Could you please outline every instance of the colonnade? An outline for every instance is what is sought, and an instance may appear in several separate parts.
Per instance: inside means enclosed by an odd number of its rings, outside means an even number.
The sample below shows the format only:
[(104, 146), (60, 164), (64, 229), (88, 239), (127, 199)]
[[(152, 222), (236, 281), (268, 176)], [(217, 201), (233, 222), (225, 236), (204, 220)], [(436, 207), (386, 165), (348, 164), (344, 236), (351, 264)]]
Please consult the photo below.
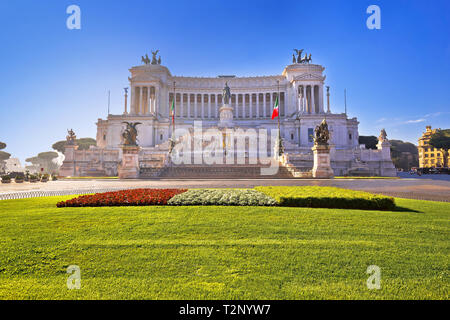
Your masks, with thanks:
[(316, 85), (312, 84), (307, 84), (303, 85), (298, 85), (297, 93), (298, 100), (297, 104), (298, 106), (298, 110), (300, 113), (315, 114), (324, 112), (323, 107), (323, 86)]
[(145, 115), (155, 114), (159, 111), (157, 109), (159, 102), (159, 87), (151, 86), (133, 86), (132, 89), (130, 113), (132, 114)]
[[(209, 93), (205, 94), (193, 93), (185, 93), (181, 92), (176, 94), (175, 107), (176, 105), (175, 117), (189, 119), (213, 119), (219, 117), (219, 108), (223, 105), (222, 94)], [(270, 92), (266, 93), (235, 93), (231, 95), (229, 104), (233, 108), (234, 118), (240, 119), (263, 118), (271, 117), (273, 107), (278, 93), (276, 92)], [(285, 105), (284, 92), (280, 92), (280, 107), (281, 115), (284, 116), (285, 110)], [(173, 92), (169, 94), (169, 105), (171, 105), (174, 98)]]

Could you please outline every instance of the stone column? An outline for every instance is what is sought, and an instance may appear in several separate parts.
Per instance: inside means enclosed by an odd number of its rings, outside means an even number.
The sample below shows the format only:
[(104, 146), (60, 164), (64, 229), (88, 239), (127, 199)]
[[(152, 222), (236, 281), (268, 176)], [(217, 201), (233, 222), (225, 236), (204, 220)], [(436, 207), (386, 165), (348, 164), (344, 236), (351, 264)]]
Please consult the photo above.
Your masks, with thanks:
[(148, 114), (150, 114), (152, 111), (152, 104), (151, 87), (149, 86), (145, 88), (147, 88), (147, 96), (146, 103), (144, 107), (143, 113)]
[(208, 96), (208, 118), (212, 118), (211, 105), (211, 94), (206, 95)]
[(219, 95), (215, 94), (217, 95), (213, 95), (215, 96), (215, 118), (219, 117), (218, 116), (218, 99)]
[(274, 104), (273, 99), (273, 92), (270, 92), (270, 106), (269, 110), (273, 109), (273, 102)]
[(195, 99), (194, 100), (194, 118), (197, 118), (198, 104), (198, 98), (197, 94), (194, 94)]
[(330, 110), (330, 97), (329, 90), (327, 90), (327, 113), (328, 113), (332, 112)]
[(306, 98), (306, 87), (304, 84), (303, 89), (303, 95), (302, 100), (303, 108), (303, 112), (306, 113), (308, 112), (308, 102)]
[(312, 113), (316, 113), (315, 110), (315, 85), (311, 85), (311, 101), (312, 109)]
[(160, 96), (160, 91), (159, 87), (155, 87), (155, 91), (154, 104), (154, 112), (156, 116), (160, 110), (159, 109), (159, 105), (160, 99), (159, 94)]
[(138, 107), (137, 114), (142, 114), (142, 110), (143, 98), (143, 87), (139, 87), (139, 103)]
[(184, 118), (184, 111), (185, 107), (184, 102), (184, 97), (185, 93), (182, 93), (181, 95), (180, 110), (180, 118)]
[(190, 102), (191, 98), (191, 94), (189, 93), (188, 92), (187, 107), (187, 118), (188, 120), (191, 116), (191, 102), (190, 104), (191, 100)]
[(263, 94), (263, 115), (265, 119), (267, 117), (266, 102), (266, 97), (267, 93), (265, 91)]
[(256, 96), (256, 117), (258, 118), (260, 117), (259, 108), (259, 93), (257, 93)]
[(323, 96), (323, 86), (321, 83), (319, 86), (319, 109), (320, 113), (324, 113)]
[(128, 94), (126, 90), (125, 92), (124, 111), (124, 115), (127, 115), (128, 114), (127, 107)]
[(244, 94), (246, 93), (242, 94), (242, 112), (243, 118), (246, 118), (246, 94)]
[(202, 92), (201, 97), (201, 116), (203, 120), (204, 118), (204, 108), (205, 110), (204, 101), (204, 95)]

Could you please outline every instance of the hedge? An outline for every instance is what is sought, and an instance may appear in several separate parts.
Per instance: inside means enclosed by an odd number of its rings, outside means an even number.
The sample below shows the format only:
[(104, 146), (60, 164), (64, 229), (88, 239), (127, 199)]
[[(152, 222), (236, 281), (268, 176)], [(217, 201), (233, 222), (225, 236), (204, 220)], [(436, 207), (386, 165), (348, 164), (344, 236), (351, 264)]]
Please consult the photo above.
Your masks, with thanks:
[(293, 187), (282, 186), (278, 187), (271, 186), (254, 187), (255, 189), (275, 199), (280, 206), (299, 207), (326, 208), (354, 209), (375, 210), (392, 210), (396, 208), (394, 198), (385, 196), (372, 194), (367, 192), (351, 190), (333, 187), (321, 187), (315, 186)]
[(272, 198), (262, 193), (252, 189), (191, 189), (186, 192), (176, 195), (168, 201), (168, 205), (181, 205), (185, 206), (190, 205), (212, 205), (235, 206), (272, 206), (277, 205), (277, 202)]

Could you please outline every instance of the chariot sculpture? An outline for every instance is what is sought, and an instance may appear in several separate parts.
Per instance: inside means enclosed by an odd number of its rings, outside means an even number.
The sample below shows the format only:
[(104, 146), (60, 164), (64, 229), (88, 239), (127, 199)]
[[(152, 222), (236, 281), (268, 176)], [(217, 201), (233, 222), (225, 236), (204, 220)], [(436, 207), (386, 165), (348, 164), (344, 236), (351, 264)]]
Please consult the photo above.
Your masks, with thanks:
[[(295, 54), (293, 54), (293, 63), (296, 64), (309, 64), (312, 60), (312, 56), (313, 55), (305, 53), (304, 57), (302, 59), (302, 54), (304, 50), (305, 49), (298, 50), (300, 49), (294, 49)], [(296, 56), (297, 54), (297, 58)]]
[(151, 51), (152, 55), (152, 59), (150, 60), (147, 53), (146, 55), (141, 57), (141, 61), (146, 65), (152, 64), (153, 65), (161, 65), (161, 56), (157, 57), (159, 50), (155, 50), (157, 51)]

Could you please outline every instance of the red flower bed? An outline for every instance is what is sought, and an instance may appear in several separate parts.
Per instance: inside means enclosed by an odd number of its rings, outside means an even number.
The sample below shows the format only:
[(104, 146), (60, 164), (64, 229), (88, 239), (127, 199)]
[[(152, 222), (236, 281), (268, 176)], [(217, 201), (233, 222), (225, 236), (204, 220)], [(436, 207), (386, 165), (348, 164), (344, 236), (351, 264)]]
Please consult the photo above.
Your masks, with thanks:
[(158, 205), (166, 205), (168, 200), (176, 195), (187, 191), (187, 189), (133, 189), (129, 190), (125, 190), (114, 192), (99, 193), (92, 195), (85, 195), (65, 201), (57, 203), (57, 207), (89, 207), (112, 206), (135, 206)]

